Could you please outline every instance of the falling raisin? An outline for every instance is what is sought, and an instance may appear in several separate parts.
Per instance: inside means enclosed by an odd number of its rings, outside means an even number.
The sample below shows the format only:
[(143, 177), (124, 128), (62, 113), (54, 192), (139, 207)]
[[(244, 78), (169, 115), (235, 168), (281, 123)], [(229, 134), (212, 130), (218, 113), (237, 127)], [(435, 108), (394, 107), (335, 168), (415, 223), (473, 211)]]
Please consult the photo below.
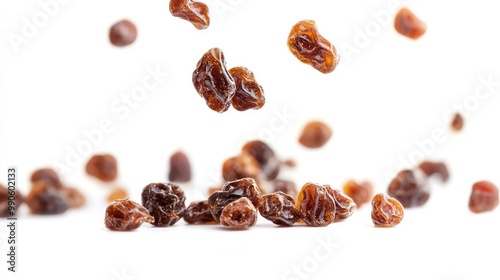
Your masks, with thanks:
[(297, 191), (295, 183), (293, 181), (278, 179), (276, 179), (272, 181), (273, 191), (271, 192), (282, 192), (293, 197), (297, 197)]
[(220, 222), (222, 225), (230, 227), (231, 229), (240, 230), (245, 230), (252, 226), (256, 224), (257, 218), (257, 211), (255, 207), (249, 199), (245, 197), (241, 197), (225, 206), (221, 213), (220, 218)]
[(430, 194), (428, 187), (425, 181), (421, 178), (417, 177), (415, 173), (411, 170), (401, 170), (397, 175), (391, 182), (388, 188), (388, 194), (398, 200), (405, 208), (416, 207), (421, 206), (425, 204), (429, 198)]
[(27, 196), (25, 201), (30, 209), (32, 214), (48, 215), (64, 213), (69, 207), (67, 202), (66, 197), (61, 191), (55, 189), (48, 183), (44, 181), (39, 181), (34, 183), (30, 192)]
[(259, 109), (263, 107), (265, 103), (264, 91), (262, 87), (258, 84), (255, 78), (253, 73), (248, 69), (244, 67), (234, 67), (229, 70), (229, 72), (232, 76), (235, 82), (236, 87), (236, 91), (234, 96), (232, 100), (232, 105), (236, 110), (241, 111), (245, 111), (251, 109)]
[(464, 119), (461, 114), (457, 112), (457, 113), (454, 114), (452, 119), (451, 122), (450, 127), (453, 131), (458, 132), (462, 130), (464, 125)]
[(76, 188), (72, 187), (64, 187), (64, 188), (60, 190), (65, 197), (68, 204), (69, 208), (79, 208), (83, 206), (85, 204), (86, 200), (85, 195)]
[(472, 191), (469, 200), (469, 210), (475, 213), (480, 213), (494, 210), (498, 206), (499, 202), (499, 191), (497, 187), (493, 183), (486, 181), (481, 181), (474, 183), (472, 187)]
[(137, 203), (126, 198), (124, 199), (119, 199), (114, 201), (106, 208), (105, 217), (105, 224), (106, 228), (116, 231), (128, 231), (136, 229), (141, 226), (145, 222), (150, 223), (154, 223), (154, 218), (149, 214), (147, 209)]
[(191, 23), (199, 30), (205, 29), (209, 27), (210, 21), (209, 9), (207, 5), (203, 3), (197, 1), (189, 0), (170, 0), (169, 9), (171, 14), (176, 17), (189, 21)]
[(32, 173), (31, 178), (31, 183), (35, 183), (39, 181), (44, 181), (51, 185), (52, 186), (57, 189), (61, 189), (64, 187), (63, 186), (59, 177), (57, 173), (53, 169), (49, 168), (41, 168)]
[(234, 80), (227, 70), (223, 52), (218, 48), (212, 48), (204, 54), (197, 64), (192, 76), (192, 80), (195, 88), (199, 95), (204, 98), (208, 107), (213, 110), (221, 113), (226, 111), (230, 106), (236, 90), (236, 86)]
[(318, 32), (317, 27), (314, 20), (305, 20), (299, 22), (293, 26), (288, 38), (288, 46), (293, 55), (302, 62), (311, 66), (323, 73), (329, 73), (333, 71), (339, 62), (340, 58), (334, 46)]
[(381, 193), (374, 196), (372, 200), (372, 210), (371, 215), (373, 223), (377, 226), (382, 227), (391, 227), (396, 225), (400, 223), (404, 216), (404, 209), (402, 205), (398, 200), (387, 195), (382, 193)]
[(430, 176), (438, 175), (443, 182), (447, 182), (449, 178), (449, 174), (447, 166), (442, 162), (437, 162), (425, 161), (421, 163), (420, 163), (418, 167), (427, 177), (432, 177)]
[(154, 222), (153, 225), (160, 227), (172, 226), (182, 217), (186, 208), (185, 203), (185, 195), (183, 190), (177, 185), (170, 183), (151, 183), (144, 188), (142, 192), (142, 204), (154, 218)]
[(362, 205), (369, 202), (371, 200), (373, 193), (373, 187), (371, 183), (369, 182), (364, 182), (358, 183), (352, 180), (350, 180), (344, 184), (343, 188), (343, 192), (348, 196), (352, 198), (358, 208)]
[(308, 123), (307, 123), (303, 129), (299, 138), (299, 143), (306, 147), (311, 148), (317, 148), (321, 147), (326, 144), (326, 142), (330, 139), (332, 135), (332, 131), (330, 127), (324, 123), (320, 121), (313, 121)]
[[(15, 190), (16, 191), (7, 189), (6, 187), (0, 184), (0, 217), (7, 217), (14, 216), (15, 212), (17, 212), (19, 208), (22, 204), (24, 202), (24, 198), (21, 194), (17, 189)], [(15, 192), (14, 196), (13, 192)]]
[(300, 213), (295, 206), (295, 201), (292, 196), (286, 194), (282, 192), (276, 192), (271, 194), (263, 195), (260, 199), (258, 208), (261, 215), (266, 219), (278, 225), (285, 226), (290, 226), (294, 224), (300, 217)]
[(259, 165), (255, 158), (249, 154), (244, 152), (239, 155), (234, 157), (229, 158), (224, 161), (222, 168), (222, 175), (225, 181), (232, 181), (244, 178), (252, 178), (258, 180), (260, 173)]
[(423, 21), (418, 18), (407, 8), (403, 7), (398, 12), (395, 17), (395, 21), (394, 24), (396, 31), (402, 35), (412, 39), (417, 39), (423, 35), (426, 31), (426, 25)]
[(135, 25), (130, 21), (125, 19), (117, 22), (111, 26), (109, 33), (109, 38), (111, 43), (115, 46), (119, 47), (123, 47), (132, 44), (136, 40), (137, 34), (137, 29)]
[(109, 182), (115, 180), (117, 177), (118, 170), (117, 165), (117, 161), (115, 157), (111, 155), (107, 154), (100, 155), (95, 155), (89, 159), (86, 165), (86, 170), (87, 174), (105, 182)]
[(326, 226), (335, 221), (336, 204), (335, 200), (327, 189), (330, 186), (311, 183), (306, 183), (299, 192), (297, 200), (297, 209), (300, 213), (300, 217), (308, 226)]
[(347, 219), (349, 217), (353, 214), (356, 209), (356, 205), (351, 197), (347, 196), (338, 190), (332, 188), (328, 186), (324, 186), (333, 198), (335, 202), (335, 216), (334, 220), (335, 222)]
[(174, 182), (187, 182), (191, 180), (191, 168), (189, 160), (185, 153), (178, 151), (173, 154), (170, 158), (170, 169), (168, 177), (169, 181)]
[[(259, 140), (255, 140), (246, 143), (242, 148), (242, 153), (247, 153), (253, 157), (257, 162), (260, 169), (266, 177), (267, 180), (274, 180), (278, 176), (280, 169), (281, 164), (271, 147), (264, 142)], [(250, 175), (246, 177), (251, 177)]]
[(189, 206), (187, 208), (183, 217), (183, 218), (187, 223), (192, 224), (203, 224), (216, 223), (213, 216), (212, 215), (208, 205), (208, 201), (199, 201), (195, 202), (191, 202)]
[(112, 202), (118, 199), (123, 199), (128, 197), (128, 193), (127, 192), (124, 188), (118, 187), (116, 187), (116, 188), (112, 190), (110, 194), (108, 195), (107, 200), (108, 202)]

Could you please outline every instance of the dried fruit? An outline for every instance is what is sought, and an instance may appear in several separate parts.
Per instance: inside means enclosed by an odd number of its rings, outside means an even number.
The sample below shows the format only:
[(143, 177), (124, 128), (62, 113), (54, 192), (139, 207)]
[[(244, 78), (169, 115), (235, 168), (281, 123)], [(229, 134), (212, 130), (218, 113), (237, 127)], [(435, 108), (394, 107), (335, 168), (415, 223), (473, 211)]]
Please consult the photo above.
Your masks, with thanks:
[(181, 151), (174, 153), (170, 158), (170, 169), (168, 177), (169, 181), (174, 182), (187, 182), (191, 180), (191, 168), (188, 157)]
[(423, 21), (418, 18), (407, 8), (403, 7), (398, 12), (395, 17), (395, 21), (394, 24), (396, 31), (402, 35), (412, 39), (417, 39), (423, 35), (426, 31), (426, 25)]
[(260, 199), (258, 208), (261, 215), (275, 224), (283, 226), (290, 226), (294, 224), (300, 217), (300, 213), (295, 206), (295, 201), (292, 196), (286, 194), (282, 192), (276, 192), (271, 194), (263, 195)]
[(441, 179), (444, 182), (448, 181), (449, 177), (449, 173), (446, 165), (442, 162), (437, 162), (425, 161), (421, 163), (420, 163), (418, 167), (427, 177), (432, 177), (430, 176), (438, 175)]
[(48, 215), (55, 214), (60, 214), (65, 212), (69, 207), (65, 195), (61, 191), (54, 189), (52, 185), (44, 181), (39, 181), (34, 183), (30, 192), (27, 196), (25, 202), (29, 207), (32, 214)]
[(105, 217), (105, 224), (106, 228), (116, 231), (128, 231), (136, 229), (141, 226), (145, 222), (150, 223), (154, 223), (154, 219), (150, 214), (149, 216), (148, 210), (139, 204), (132, 201), (127, 198), (123, 199), (119, 199), (114, 201), (106, 208)]
[(329, 185), (321, 185), (313, 183), (306, 183), (299, 192), (297, 200), (297, 210), (299, 211), (301, 219), (309, 226), (326, 226), (331, 223), (334, 222), (336, 209), (336, 203), (331, 193), (327, 189)]
[(469, 200), (469, 210), (475, 213), (480, 213), (494, 210), (498, 206), (499, 202), (499, 191), (497, 187), (493, 183), (486, 181), (481, 181), (474, 183), (472, 187), (472, 191)]
[(183, 217), (183, 218), (187, 223), (192, 224), (201, 224), (216, 223), (211, 213), (208, 205), (208, 201), (197, 201), (195, 202), (191, 202), (189, 206), (187, 208)]
[(356, 209), (356, 205), (352, 199), (348, 196), (344, 195), (343, 193), (336, 189), (334, 189), (328, 186), (326, 186), (327, 190), (331, 195), (334, 199), (335, 203), (335, 216), (334, 220), (335, 222), (340, 221), (346, 219), (352, 215)]
[(373, 193), (373, 187), (371, 183), (366, 181), (364, 182), (358, 183), (352, 180), (350, 180), (344, 184), (343, 188), (343, 192), (348, 196), (352, 198), (358, 208), (362, 205), (369, 202), (371, 200)]
[(86, 165), (86, 170), (87, 174), (105, 182), (109, 182), (115, 180), (117, 177), (118, 170), (117, 165), (117, 161), (115, 157), (111, 155), (107, 154), (100, 155), (95, 155), (89, 159)]
[(297, 164), (295, 160), (291, 159), (288, 159), (284, 161), (283, 164), (287, 166), (287, 167), (294, 168), (298, 165)]
[(225, 226), (229, 227), (236, 230), (245, 230), (252, 226), (256, 224), (257, 218), (257, 211), (255, 207), (249, 199), (245, 197), (242, 197), (226, 205), (220, 215), (220, 223)]
[(259, 165), (257, 161), (250, 154), (246, 153), (241, 153), (240, 155), (233, 157), (229, 158), (223, 163), (222, 170), (222, 175), (225, 181), (232, 181), (244, 178), (252, 178), (258, 180), (260, 173)]
[[(15, 199), (9, 198), (9, 197), (12, 191), (13, 190), (10, 191), (4, 186), (0, 184), (0, 217), (10, 217), (12, 213), (17, 212), (19, 208), (22, 204), (24, 202), (24, 198), (21, 194), (16, 188), (15, 192), (15, 195), (12, 197)], [(9, 204), (9, 201), (14, 201)]]
[(308, 148), (319, 148), (326, 144), (326, 143), (332, 136), (332, 129), (327, 125), (323, 122), (317, 121), (313, 121), (306, 124), (302, 130), (299, 139), (299, 143), (303, 145)]
[(382, 227), (391, 227), (396, 225), (400, 223), (404, 216), (404, 209), (400, 202), (396, 199), (388, 196), (382, 193), (381, 193), (374, 196), (372, 200), (372, 210), (371, 215), (373, 223), (377, 226)]
[(461, 114), (457, 112), (458, 113), (455, 113), (451, 121), (450, 127), (453, 131), (457, 132), (462, 130), (464, 125), (464, 119)]
[(212, 186), (214, 187), (210, 187), (207, 191), (208, 196), (212, 195), (213, 193), (217, 191), (221, 191), (222, 189), (222, 187), (220, 186)]
[(208, 28), (210, 21), (209, 9), (207, 5), (203, 3), (197, 1), (189, 0), (170, 0), (169, 9), (171, 14), (176, 17), (186, 20), (193, 24), (198, 30), (200, 30)]
[(183, 216), (186, 208), (185, 203), (185, 195), (183, 190), (177, 185), (170, 183), (151, 183), (144, 188), (142, 192), (142, 204), (154, 218), (154, 222), (153, 225), (161, 227), (172, 226)]
[(421, 206), (426, 203), (430, 195), (426, 182), (421, 178), (417, 178), (416, 174), (411, 170), (401, 170), (397, 175), (391, 182), (388, 189), (388, 195), (393, 197), (399, 201), (405, 208), (416, 207)]
[(112, 202), (118, 199), (123, 199), (128, 197), (128, 194), (126, 190), (120, 187), (116, 187), (118, 188), (113, 189), (109, 195), (108, 194), (107, 200), (108, 202)]
[(217, 112), (225, 112), (230, 106), (236, 91), (236, 86), (234, 80), (227, 70), (223, 52), (218, 48), (212, 48), (204, 54), (197, 64), (192, 76), (192, 80), (195, 88), (199, 95), (204, 98), (208, 107)]
[(83, 193), (81, 193), (78, 189), (71, 187), (66, 187), (60, 190), (65, 197), (68, 204), (69, 208), (77, 208), (81, 207), (85, 204), (86, 200), (86, 199)]
[(288, 38), (288, 46), (293, 55), (302, 62), (311, 66), (323, 73), (329, 73), (334, 70), (339, 62), (340, 57), (333, 45), (319, 33), (314, 20), (305, 20), (299, 22), (293, 26)]
[(255, 78), (253, 73), (248, 69), (244, 67), (235, 67), (228, 70), (235, 82), (236, 87), (236, 91), (234, 96), (232, 100), (232, 105), (236, 110), (241, 111), (245, 111), (251, 109), (259, 109), (263, 107), (265, 103), (264, 91), (262, 87), (258, 84)]
[[(267, 180), (273, 180), (278, 176), (280, 169), (281, 164), (279, 160), (276, 156), (273, 150), (265, 142), (258, 140), (254, 140), (246, 143), (242, 148), (242, 154), (246, 153), (252, 156), (257, 162), (260, 169), (266, 177)], [(245, 176), (249, 177), (255, 178), (251, 176)]]
[(123, 47), (132, 44), (136, 40), (137, 34), (137, 29), (135, 25), (130, 21), (125, 19), (117, 22), (111, 26), (109, 33), (109, 38), (111, 43), (115, 46), (119, 47)]
[(293, 197), (297, 197), (297, 191), (295, 183), (288, 180), (276, 179), (272, 181), (273, 189), (272, 193), (273, 192), (282, 192)]
[(53, 169), (49, 168), (41, 168), (32, 173), (31, 178), (31, 183), (35, 183), (39, 181), (43, 181), (47, 182), (50, 186), (52, 186), (57, 189), (61, 189), (64, 187), (63, 186), (59, 177), (57, 173)]

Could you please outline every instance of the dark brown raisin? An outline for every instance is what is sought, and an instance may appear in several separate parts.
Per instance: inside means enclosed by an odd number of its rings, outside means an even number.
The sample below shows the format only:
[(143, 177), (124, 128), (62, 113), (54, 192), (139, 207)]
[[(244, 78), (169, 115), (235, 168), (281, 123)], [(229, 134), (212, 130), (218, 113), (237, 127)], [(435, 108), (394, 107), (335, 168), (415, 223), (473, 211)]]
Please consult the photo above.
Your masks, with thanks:
[(311, 66), (323, 73), (329, 73), (333, 71), (339, 62), (340, 58), (334, 46), (318, 32), (315, 22), (312, 20), (303, 20), (293, 26), (288, 38), (288, 46), (293, 55), (302, 62)]
[(303, 129), (299, 138), (299, 143), (306, 147), (311, 148), (319, 148), (326, 144), (326, 142), (330, 139), (332, 135), (332, 131), (330, 127), (324, 123), (320, 121), (314, 121), (307, 123)]
[(191, 23), (199, 30), (205, 29), (209, 27), (210, 21), (209, 9), (207, 5), (203, 3), (197, 1), (189, 0), (170, 0), (169, 9), (171, 14), (176, 17), (189, 21)]
[(204, 98), (208, 107), (217, 112), (225, 112), (230, 106), (236, 90), (236, 86), (234, 80), (227, 70), (223, 52), (218, 48), (212, 48), (204, 54), (197, 64), (192, 76), (192, 80), (195, 88), (199, 95)]
[(106, 208), (105, 217), (105, 224), (106, 228), (116, 231), (128, 231), (136, 229), (141, 226), (145, 222), (150, 223), (154, 223), (154, 219), (148, 212), (148, 210), (139, 204), (132, 201), (127, 198), (123, 199), (119, 199), (114, 201)]
[(260, 170), (258, 162), (250, 154), (246, 153), (241, 153), (240, 155), (233, 157), (229, 158), (223, 163), (222, 170), (222, 175), (225, 181), (232, 181), (244, 178), (252, 178), (258, 181), (260, 174)]
[(362, 205), (366, 203), (370, 202), (371, 199), (373, 194), (373, 187), (371, 183), (369, 182), (364, 182), (358, 183), (352, 180), (350, 180), (344, 184), (343, 188), (343, 192), (348, 196), (352, 198), (358, 208)]
[(412, 39), (417, 39), (423, 35), (426, 31), (426, 25), (423, 21), (418, 18), (407, 8), (403, 7), (398, 12), (395, 17), (395, 21), (394, 24), (396, 31), (402, 35)]
[(240, 230), (245, 230), (252, 226), (256, 224), (257, 218), (257, 211), (255, 207), (249, 199), (245, 197), (242, 197), (226, 205), (220, 215), (220, 222), (222, 225), (230, 227), (231, 229)]
[(388, 195), (393, 197), (399, 201), (405, 208), (416, 207), (421, 206), (425, 204), (429, 198), (430, 194), (427, 184), (422, 178), (417, 177), (415, 173), (411, 170), (404, 170), (399, 172), (395, 178), (391, 182), (388, 188)]
[(232, 100), (232, 105), (236, 110), (241, 111), (245, 111), (251, 109), (259, 109), (263, 107), (265, 103), (264, 91), (262, 87), (258, 84), (255, 78), (253, 73), (248, 69), (244, 67), (234, 67), (229, 70), (229, 72), (232, 76), (235, 82), (236, 87), (236, 91), (234, 96)]
[(55, 214), (60, 214), (65, 212), (69, 207), (65, 195), (60, 191), (53, 188), (53, 186), (46, 182), (42, 181), (37, 181), (39, 182), (34, 183), (30, 192), (27, 196), (25, 202), (29, 207), (32, 214), (48, 215)]
[(61, 189), (64, 187), (63, 186), (59, 177), (57, 173), (53, 169), (49, 168), (41, 168), (32, 173), (31, 178), (31, 183), (35, 183), (39, 181), (44, 181), (51, 185), (52, 186), (57, 189)]
[(253, 157), (254, 157), (257, 162), (260, 169), (266, 177), (267, 180), (274, 180), (278, 176), (280, 169), (281, 163), (275, 154), (271, 147), (264, 142), (259, 140), (255, 140), (246, 143), (242, 148), (243, 154), (247, 153)]
[(391, 227), (396, 225), (400, 223), (404, 216), (404, 209), (400, 202), (396, 199), (382, 193), (381, 193), (374, 196), (372, 200), (372, 210), (371, 215), (374, 225), (381, 227)]
[(462, 130), (464, 125), (464, 119), (461, 114), (457, 112), (457, 113), (454, 114), (450, 124), (450, 127), (453, 131), (458, 132)]
[(282, 192), (293, 197), (297, 197), (297, 189), (295, 184), (293, 181), (278, 179), (276, 179), (272, 181), (273, 189), (272, 193), (273, 192)]
[(425, 161), (421, 163), (420, 163), (418, 167), (427, 177), (432, 177), (430, 176), (438, 175), (443, 182), (447, 182), (449, 178), (449, 174), (447, 166), (442, 162), (437, 162)]
[(11, 190), (0, 184), (0, 217), (8, 217), (13, 216), (18, 210), (24, 201), (24, 198), (20, 192), (16, 189), (11, 188)]
[(90, 158), (86, 165), (86, 170), (87, 174), (105, 182), (109, 182), (115, 180), (117, 177), (118, 172), (117, 161), (115, 157), (111, 155), (107, 154), (103, 154), (101, 155), (95, 155)]
[(327, 189), (328, 185), (321, 185), (313, 183), (306, 183), (299, 192), (297, 200), (297, 210), (299, 211), (301, 219), (309, 226), (326, 226), (334, 222), (335, 218), (336, 206), (335, 200)]
[(136, 40), (137, 34), (137, 29), (135, 25), (130, 21), (125, 19), (117, 22), (111, 26), (109, 33), (109, 38), (111, 43), (115, 46), (119, 47), (123, 47), (132, 44)]
[(208, 205), (208, 201), (198, 201), (196, 202), (191, 202), (189, 206), (187, 208), (183, 217), (183, 218), (187, 223), (192, 224), (203, 224), (216, 223), (212, 215)]
[(169, 181), (174, 182), (187, 182), (191, 180), (191, 168), (189, 160), (185, 153), (178, 151), (173, 154), (170, 158), (170, 169), (168, 177)]
[(261, 215), (266, 219), (278, 225), (285, 226), (290, 226), (294, 224), (300, 217), (300, 213), (295, 206), (295, 201), (292, 196), (286, 194), (282, 192), (276, 192), (271, 194), (263, 195), (260, 199), (258, 208)]
[(85, 204), (86, 200), (85, 195), (78, 190), (77, 188), (69, 187), (64, 187), (64, 188), (60, 190), (65, 197), (68, 204), (69, 208), (79, 208), (83, 206)]
[(172, 226), (183, 216), (186, 208), (185, 203), (185, 195), (183, 190), (177, 185), (170, 183), (151, 183), (144, 188), (142, 192), (142, 204), (155, 219), (153, 225), (160, 227)]
[(325, 186), (327, 190), (334, 199), (335, 203), (335, 216), (334, 221), (337, 222), (346, 219), (352, 215), (356, 209), (356, 205), (352, 199), (341, 192), (328, 186)]
[(112, 202), (118, 199), (123, 199), (128, 197), (129, 196), (127, 192), (124, 188), (118, 187), (117, 187), (111, 191), (107, 198), (108, 203), (109, 202)]
[(469, 200), (469, 210), (475, 213), (480, 213), (494, 210), (498, 206), (499, 202), (499, 191), (497, 187), (493, 183), (486, 181), (481, 181), (474, 183), (472, 187), (472, 191)]

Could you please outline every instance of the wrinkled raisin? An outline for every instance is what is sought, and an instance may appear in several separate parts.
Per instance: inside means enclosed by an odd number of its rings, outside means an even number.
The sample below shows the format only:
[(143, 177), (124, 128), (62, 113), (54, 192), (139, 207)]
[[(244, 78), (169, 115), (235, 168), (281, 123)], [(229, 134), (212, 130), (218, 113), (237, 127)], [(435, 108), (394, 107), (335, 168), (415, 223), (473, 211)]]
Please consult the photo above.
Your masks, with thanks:
[(335, 216), (334, 220), (335, 222), (340, 221), (346, 219), (352, 215), (356, 209), (356, 205), (352, 199), (341, 192), (328, 186), (325, 186), (327, 190), (333, 198), (335, 202)]
[(112, 25), (109, 32), (109, 38), (111, 43), (115, 46), (119, 47), (123, 47), (132, 44), (135, 40), (137, 36), (137, 28), (133, 23), (128, 20), (121, 20)]
[(85, 204), (86, 200), (86, 199), (83, 193), (81, 193), (78, 189), (71, 187), (66, 187), (60, 190), (62, 193), (66, 198), (66, 202), (68, 203), (69, 208), (77, 208), (81, 207)]
[(57, 189), (59, 189), (63, 188), (63, 186), (59, 177), (57, 173), (53, 169), (49, 168), (41, 168), (32, 173), (31, 178), (31, 183), (35, 183), (39, 181), (44, 181), (51, 185), (52, 186)]
[(65, 195), (60, 191), (55, 189), (48, 183), (44, 181), (39, 181), (34, 183), (30, 192), (27, 196), (25, 201), (30, 209), (32, 214), (48, 215), (55, 214), (60, 214), (65, 212), (69, 207)]
[(24, 197), (21, 194), (17, 189), (15, 191), (13, 208), (9, 208), (9, 201), (13, 201), (9, 199), (9, 195), (10, 197), (12, 191), (10, 191), (4, 186), (0, 184), (0, 217), (8, 217), (13, 216), (10, 214), (15, 214), (24, 201)]
[(391, 182), (388, 188), (388, 195), (393, 197), (399, 201), (405, 208), (416, 207), (424, 205), (427, 201), (430, 195), (428, 188), (425, 181), (421, 178), (417, 177), (415, 173), (411, 170), (401, 170), (397, 175)]
[(260, 173), (259, 165), (257, 161), (250, 154), (246, 153), (241, 153), (240, 155), (233, 157), (229, 158), (224, 161), (222, 168), (222, 175), (225, 181), (232, 181), (244, 178), (252, 178), (258, 180)]
[(494, 210), (498, 206), (499, 202), (499, 191), (497, 187), (493, 183), (486, 181), (480, 181), (473, 184), (472, 189), (469, 200), (469, 210), (475, 213), (480, 213)]
[(374, 225), (382, 227), (391, 227), (396, 225), (400, 223), (404, 216), (404, 209), (400, 202), (396, 199), (382, 193), (381, 193), (374, 196), (372, 200), (372, 210), (371, 215)]
[(257, 218), (257, 211), (255, 207), (249, 199), (245, 197), (241, 197), (225, 206), (221, 213), (220, 218), (220, 222), (222, 225), (230, 227), (231, 229), (240, 230), (245, 230), (252, 226), (256, 224)]
[(358, 183), (352, 180), (349, 180), (349, 181), (345, 183), (343, 187), (343, 191), (347, 196), (351, 197), (356, 204), (358, 208), (362, 205), (369, 202), (371, 200), (373, 193), (373, 187), (371, 183), (369, 182), (364, 182)]
[(334, 46), (318, 32), (317, 26), (313, 20), (305, 20), (299, 22), (293, 26), (288, 38), (288, 46), (293, 55), (302, 62), (311, 66), (323, 73), (329, 73), (334, 70), (339, 62), (340, 58)]
[(170, 157), (170, 169), (168, 177), (169, 181), (174, 182), (187, 182), (191, 180), (191, 168), (189, 160), (185, 153), (179, 151), (175, 153)]
[(450, 124), (450, 128), (454, 131), (456, 132), (461, 131), (464, 125), (464, 119), (461, 114), (457, 112), (457, 113), (454, 114)]
[(183, 190), (177, 185), (169, 183), (151, 183), (144, 188), (142, 192), (142, 204), (155, 219), (153, 225), (161, 227), (172, 226), (182, 217), (186, 208), (185, 203), (185, 195)]
[(437, 162), (425, 161), (421, 163), (420, 163), (418, 167), (427, 177), (432, 177), (430, 176), (438, 175), (443, 182), (447, 182), (449, 178), (449, 174), (447, 166), (442, 162)]
[(123, 199), (128, 197), (128, 194), (126, 190), (120, 187), (116, 187), (118, 188), (113, 189), (109, 195), (108, 194), (107, 200), (108, 202), (112, 202), (118, 199)]
[(205, 29), (209, 26), (210, 22), (209, 7), (205, 4), (197, 1), (189, 0), (170, 0), (169, 9), (171, 14), (176, 17), (189, 21), (191, 23), (199, 30)]
[(394, 24), (396, 31), (402, 35), (412, 39), (417, 39), (423, 35), (426, 31), (426, 25), (423, 21), (418, 18), (407, 8), (403, 7), (398, 12), (395, 17), (395, 21)]
[(208, 201), (199, 201), (195, 202), (191, 202), (189, 206), (187, 208), (183, 217), (183, 218), (187, 223), (192, 224), (201, 224), (216, 223), (213, 216), (212, 215), (208, 205)]
[(311, 148), (317, 148), (321, 147), (326, 144), (326, 142), (330, 139), (332, 135), (332, 131), (330, 127), (324, 123), (320, 121), (313, 121), (306, 124), (303, 129), (299, 138), (299, 143), (306, 147)]
[(276, 179), (272, 181), (273, 191), (271, 192), (282, 192), (293, 197), (297, 197), (297, 191), (295, 183), (288, 180)]
[(230, 106), (236, 90), (236, 86), (234, 80), (227, 70), (223, 52), (217, 48), (212, 48), (204, 54), (197, 64), (192, 76), (192, 80), (195, 88), (199, 95), (204, 98), (208, 107), (213, 110), (221, 113), (226, 111)]
[(107, 154), (101, 155), (95, 155), (90, 158), (86, 165), (86, 170), (87, 174), (105, 182), (109, 182), (115, 180), (117, 176), (118, 171), (116, 158), (114, 156)]
[[(278, 176), (280, 169), (281, 164), (271, 147), (264, 142), (259, 140), (255, 140), (246, 143), (242, 148), (242, 153), (247, 153), (253, 157), (257, 162), (260, 169), (266, 177), (267, 180), (273, 180)], [(246, 177), (251, 177), (250, 175)]]
[(128, 231), (136, 229), (141, 226), (145, 222), (150, 223), (154, 223), (154, 219), (148, 212), (148, 210), (139, 204), (132, 201), (127, 198), (123, 199), (119, 199), (114, 201), (106, 208), (105, 217), (105, 225), (108, 229), (116, 231)]
[(253, 73), (248, 69), (244, 67), (235, 67), (228, 70), (235, 82), (236, 87), (236, 91), (234, 96), (232, 100), (232, 105), (236, 110), (241, 111), (245, 111), (251, 109), (259, 109), (263, 107), (265, 103), (264, 91), (262, 87), (258, 84), (255, 78)]
[(311, 183), (306, 183), (299, 192), (297, 200), (297, 210), (299, 211), (301, 219), (309, 226), (326, 226), (335, 221), (336, 204), (335, 200), (327, 189), (330, 186)]
[(300, 213), (295, 206), (295, 201), (292, 196), (286, 194), (282, 192), (276, 192), (271, 194), (263, 195), (260, 199), (258, 208), (261, 215), (268, 220), (278, 225), (286, 226), (290, 226), (294, 224), (300, 217)]

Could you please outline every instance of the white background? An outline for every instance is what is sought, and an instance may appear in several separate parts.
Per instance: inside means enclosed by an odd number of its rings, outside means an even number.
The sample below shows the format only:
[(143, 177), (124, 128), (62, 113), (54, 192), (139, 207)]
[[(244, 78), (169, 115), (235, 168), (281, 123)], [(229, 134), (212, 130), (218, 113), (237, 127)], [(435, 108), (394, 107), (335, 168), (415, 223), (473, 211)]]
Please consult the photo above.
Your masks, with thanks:
[[(471, 185), (477, 180), (489, 180), (500, 185), (499, 152), (500, 86), (482, 100), (474, 99), (475, 89), (482, 86), (480, 79), (500, 80), (498, 27), (500, 23), (496, 1), (342, 1), (251, 1), (207, 0), (212, 15), (210, 28), (203, 31), (196, 30), (191, 24), (170, 15), (167, 1), (69, 1), (58, 8), (44, 25), (17, 47), (9, 39), (21, 35), (26, 22), (43, 10), (37, 1), (0, 1), (0, 72), (0, 182), (6, 183), (7, 166), (16, 165), (19, 170), (19, 190), (25, 193), (29, 190), (29, 176), (33, 169), (58, 163), (67, 165), (68, 149), (75, 149), (85, 138), (83, 131), (96, 130), (103, 119), (110, 119), (114, 129), (62, 174), (65, 183), (78, 187), (87, 194), (89, 202), (85, 208), (54, 217), (35, 217), (21, 209), (18, 231), (18, 273), (7, 272), (4, 257), (0, 257), (0, 279), (201, 279), (434, 279), (439, 280), (498, 279), (500, 275), (495, 255), (500, 249), (499, 210), (478, 215), (470, 213), (467, 206)], [(262, 136), (282, 158), (294, 158), (299, 163), (295, 170), (286, 170), (282, 177), (295, 180), (298, 185), (313, 181), (340, 187), (348, 178), (372, 180), (378, 193), (386, 191), (386, 173), (397, 171), (403, 162), (416, 155), (418, 161), (425, 151), (427, 158), (448, 162), (452, 178), (445, 186), (431, 180), (433, 194), (424, 208), (407, 210), (403, 223), (391, 230), (372, 227), (369, 207), (362, 207), (347, 221), (322, 228), (303, 227), (278, 228), (261, 218), (255, 227), (243, 232), (228, 231), (218, 226), (188, 226), (182, 221), (170, 228), (153, 228), (147, 224), (135, 232), (125, 233), (110, 232), (103, 227), (105, 197), (114, 184), (126, 187), (134, 200), (140, 201), (140, 193), (145, 184), (166, 180), (169, 155), (179, 149), (186, 151), (192, 162), (194, 178), (190, 184), (182, 184), (190, 201), (203, 198), (207, 188), (217, 183), (221, 165), (224, 159), (237, 153), (244, 142)], [(244, 65), (252, 70), (265, 90), (267, 104), (259, 111), (214, 113), (207, 107), (192, 85), (191, 74), (203, 53), (214, 46), (223, 49), (229, 67)], [(342, 57), (337, 69), (326, 76), (299, 61), (288, 50), (286, 40), (292, 25), (303, 19), (315, 19), (321, 34), (336, 46)], [(378, 24), (373, 14), (392, 12), (390, 5), (408, 7), (427, 23), (428, 31), (420, 40), (412, 41), (396, 33), (393, 27), (393, 15)], [(111, 153), (119, 159), (119, 178), (116, 183), (103, 185), (85, 176), (83, 169), (86, 161), (93, 153)], [(125, 116), (111, 109), (115, 102), (122, 107), (121, 96), (129, 96), (148, 74), (147, 69), (157, 68), (170, 74)], [(333, 128), (333, 137), (323, 149), (311, 150), (300, 147), (296, 140), (303, 125), (313, 119), (323, 120)], [(126, 17), (138, 26), (138, 38), (134, 44), (124, 48), (113, 47), (108, 40), (108, 30), (113, 23)], [(459, 134), (449, 132), (447, 114), (465, 101), (465, 129)], [(0, 226), (0, 253), (6, 255), (6, 226)], [(271, 126), (283, 111), (290, 115), (286, 122), (278, 121), (279, 128)], [(444, 141), (429, 143), (432, 134), (443, 132)], [(293, 267), (299, 267), (304, 275), (292, 274)], [(320, 245), (325, 243), (332, 243), (330, 252)], [(346, 45), (356, 49), (354, 53), (347, 52)], [(423, 141), (427, 143), (423, 150), (417, 145)], [(221, 12), (221, 4), (231, 8)]]

